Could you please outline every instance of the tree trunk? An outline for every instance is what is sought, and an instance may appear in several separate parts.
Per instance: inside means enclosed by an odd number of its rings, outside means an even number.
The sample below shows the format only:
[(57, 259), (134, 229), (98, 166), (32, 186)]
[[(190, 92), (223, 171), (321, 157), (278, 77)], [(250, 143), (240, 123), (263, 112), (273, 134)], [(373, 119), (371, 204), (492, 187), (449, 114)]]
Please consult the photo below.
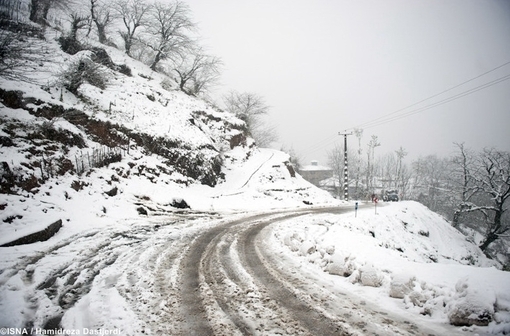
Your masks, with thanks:
[(31, 3), (30, 9), (29, 20), (33, 22), (37, 22), (37, 18), (38, 14), (37, 14), (39, 10), (40, 2), (39, 0), (32, 0)]
[(38, 23), (41, 23), (43, 25), (47, 25), (47, 18), (49, 11), (51, 7), (51, 2), (48, 0), (46, 1), (45, 2), (43, 8), (42, 16), (40, 19), (41, 22)]
[(156, 71), (156, 68), (158, 64), (161, 59), (162, 54), (159, 50), (158, 53), (157, 53), (153, 62), (150, 67), (152, 69), (150, 70)]
[(457, 209), (454, 213), (452, 222), (452, 226), (455, 228), (457, 228), (457, 225), (458, 227), (461, 211)]
[(492, 258), (486, 251), (486, 250), (490, 244), (499, 238), (499, 237), (496, 233), (492, 232), (490, 232), (487, 237), (482, 243), (479, 247), (484, 252), (487, 257)]
[[(489, 255), (485, 252), (488, 247), (492, 242), (496, 241), (499, 237), (501, 226), (501, 222), (502, 212), (504, 212), (500, 210), (496, 210), (494, 216), (494, 223), (490, 229), (490, 231), (487, 236), (483, 243), (479, 246), (482, 251), (488, 256)], [(502, 209), (502, 205), (500, 205), (498, 209)]]
[(107, 42), (106, 31), (106, 26), (100, 23), (96, 20), (96, 24), (98, 32), (98, 38), (100, 43), (105, 44), (106, 40)]
[(121, 34), (122, 39), (123, 38), (125, 46), (125, 53), (129, 56), (131, 56), (130, 52), (132, 44), (132, 40), (128, 34)]

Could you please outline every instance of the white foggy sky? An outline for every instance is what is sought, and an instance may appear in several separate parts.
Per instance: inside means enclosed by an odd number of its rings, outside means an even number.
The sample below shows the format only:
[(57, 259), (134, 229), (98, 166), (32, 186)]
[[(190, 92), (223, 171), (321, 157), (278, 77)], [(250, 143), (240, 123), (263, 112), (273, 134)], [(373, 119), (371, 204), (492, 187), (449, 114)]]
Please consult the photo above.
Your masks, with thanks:
[[(257, 93), (271, 106), (269, 118), (277, 128), (282, 144), (295, 150), (305, 165), (314, 158), (326, 165), (326, 154), (336, 143), (344, 144), (338, 133), (399, 110), (452, 87), (510, 61), (510, 0), (491, 1), (473, 0), (382, 1), (300, 0), (186, 0), (209, 52), (223, 60), (222, 85), (215, 90), (217, 95), (232, 90)], [(480, 149), (487, 145), (510, 151), (510, 79), (493, 86), (442, 105), (384, 125), (364, 129), (363, 149), (373, 133), (378, 136), (382, 145), (376, 149), (376, 155), (395, 151), (401, 146), (408, 150), (410, 159), (431, 154), (449, 155), (454, 149), (453, 142), (465, 142), (468, 147)], [(510, 64), (489, 74), (403, 112), (424, 106), (510, 74)], [(356, 137), (350, 136), (349, 145), (357, 146)]]

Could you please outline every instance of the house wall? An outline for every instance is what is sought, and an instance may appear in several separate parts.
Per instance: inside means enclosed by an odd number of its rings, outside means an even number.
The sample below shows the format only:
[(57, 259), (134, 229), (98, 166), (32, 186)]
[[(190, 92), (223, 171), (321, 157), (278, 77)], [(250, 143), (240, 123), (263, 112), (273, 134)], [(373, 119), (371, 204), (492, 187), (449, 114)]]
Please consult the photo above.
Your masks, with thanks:
[(323, 180), (328, 178), (332, 176), (333, 174), (332, 170), (300, 170), (299, 172), (302, 177), (306, 180), (318, 187), (320, 187), (319, 183)]

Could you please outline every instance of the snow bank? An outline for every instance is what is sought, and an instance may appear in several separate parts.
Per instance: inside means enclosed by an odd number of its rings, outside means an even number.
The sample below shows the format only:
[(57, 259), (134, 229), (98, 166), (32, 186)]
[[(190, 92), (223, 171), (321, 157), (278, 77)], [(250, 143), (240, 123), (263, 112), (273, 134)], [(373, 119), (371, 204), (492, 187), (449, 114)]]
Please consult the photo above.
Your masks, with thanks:
[(367, 296), (378, 300), (401, 300), (397, 307), (441, 321), (445, 321), (458, 326), (482, 326), (486, 332), (499, 332), (510, 327), (510, 273), (498, 270), (496, 263), (486, 258), (479, 248), (467, 241), (463, 235), (448, 224), (443, 218), (417, 202), (400, 202), (380, 206), (376, 215), (373, 209), (360, 209), (356, 218), (353, 213), (341, 215), (306, 216), (280, 223), (274, 227), (274, 239), (288, 255), (303, 259), (333, 276), (343, 276), (346, 285), (351, 284), (358, 287)]

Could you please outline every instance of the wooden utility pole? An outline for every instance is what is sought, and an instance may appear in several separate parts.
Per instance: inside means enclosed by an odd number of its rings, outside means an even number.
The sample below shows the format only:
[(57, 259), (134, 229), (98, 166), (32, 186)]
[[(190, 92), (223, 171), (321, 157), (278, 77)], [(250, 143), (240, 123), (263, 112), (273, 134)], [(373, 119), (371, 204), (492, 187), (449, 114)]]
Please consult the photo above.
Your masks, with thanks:
[(348, 201), (348, 166), (347, 137), (348, 135), (352, 135), (352, 133), (339, 133), (339, 135), (343, 135), (344, 137), (344, 200)]

